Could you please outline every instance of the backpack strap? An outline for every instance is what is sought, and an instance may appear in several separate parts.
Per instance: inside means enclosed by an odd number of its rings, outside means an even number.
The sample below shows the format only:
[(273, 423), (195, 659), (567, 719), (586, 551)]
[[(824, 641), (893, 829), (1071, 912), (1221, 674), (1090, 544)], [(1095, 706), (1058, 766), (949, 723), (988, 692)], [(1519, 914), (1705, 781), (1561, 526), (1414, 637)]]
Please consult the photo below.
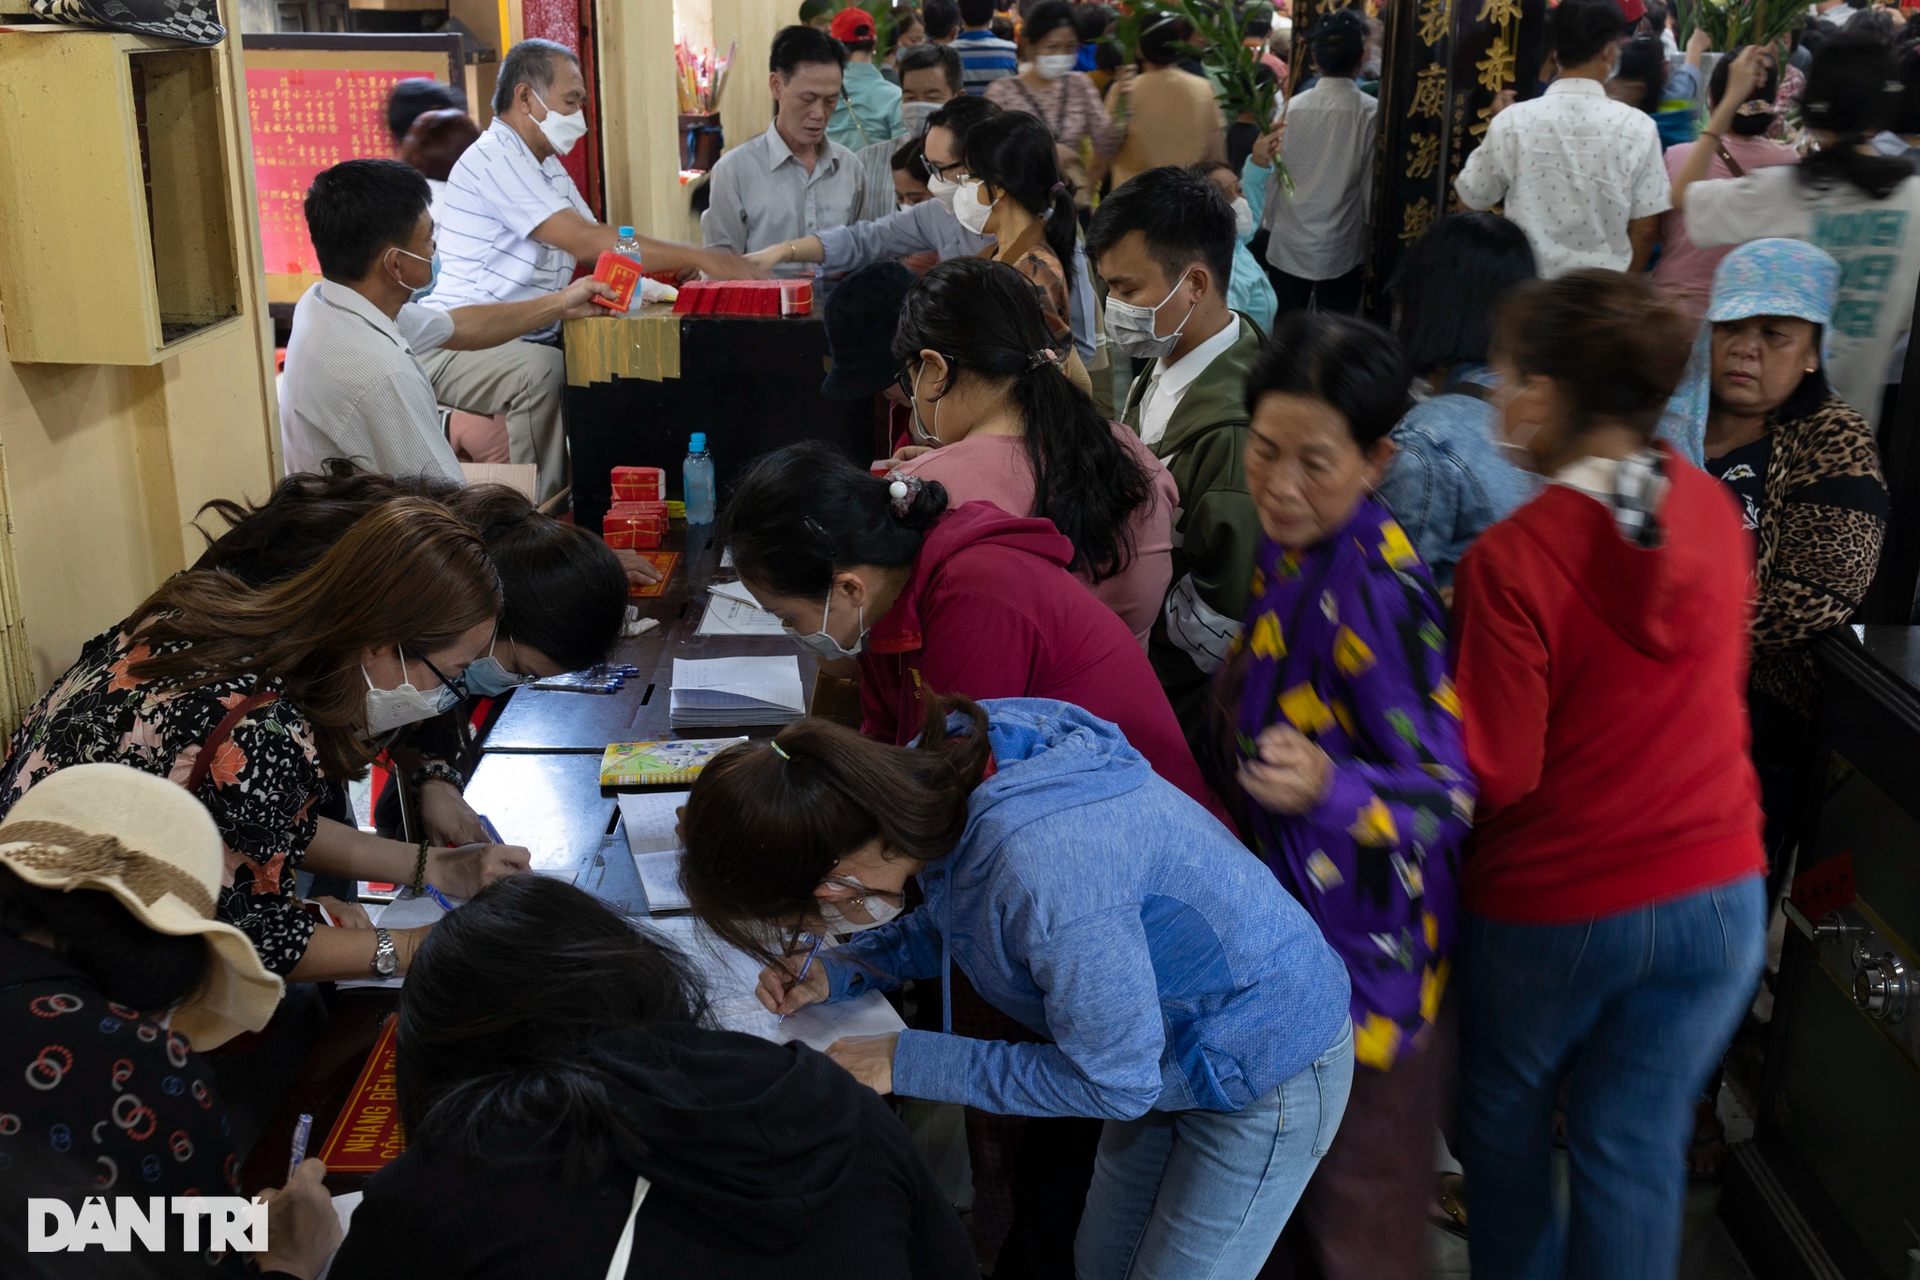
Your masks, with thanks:
[(224, 744), (240, 721), (262, 706), (277, 700), (281, 695), (276, 691), (268, 690), (247, 696), (230, 709), (202, 745), (184, 785), (188, 793), (196, 796), (209, 775), (214, 757), (220, 746)]

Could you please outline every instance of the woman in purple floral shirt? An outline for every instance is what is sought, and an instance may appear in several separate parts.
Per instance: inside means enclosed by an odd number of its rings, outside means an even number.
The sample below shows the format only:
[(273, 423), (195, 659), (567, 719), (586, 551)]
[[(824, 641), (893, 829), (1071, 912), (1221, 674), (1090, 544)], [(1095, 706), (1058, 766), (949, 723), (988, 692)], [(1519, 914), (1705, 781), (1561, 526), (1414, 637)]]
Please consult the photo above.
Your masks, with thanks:
[(1283, 1236), (1268, 1274), (1413, 1280), (1422, 1275), (1440, 1055), (1427, 1049), (1446, 982), (1453, 936), (1459, 847), (1470, 826), (1474, 798), (1447, 661), (1445, 617), (1429, 574), (1401, 527), (1370, 493), (1394, 452), (1387, 435), (1406, 409), (1410, 373), (1396, 340), (1370, 323), (1340, 316), (1294, 313), (1282, 318), (1248, 378), (1247, 481), (1264, 533), (1241, 637), (1215, 691), (1216, 763), (1223, 799), (1238, 805), (1244, 834), (1286, 887), (1305, 905), (1350, 971), (1357, 1062), (1348, 1114)]

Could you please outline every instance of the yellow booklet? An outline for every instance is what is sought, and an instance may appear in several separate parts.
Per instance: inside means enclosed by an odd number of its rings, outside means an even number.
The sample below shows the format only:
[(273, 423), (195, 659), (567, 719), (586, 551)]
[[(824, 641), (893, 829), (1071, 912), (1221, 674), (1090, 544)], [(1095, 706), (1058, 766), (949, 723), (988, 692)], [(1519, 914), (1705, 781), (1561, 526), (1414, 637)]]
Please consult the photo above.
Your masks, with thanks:
[(610, 744), (604, 750), (599, 783), (604, 787), (669, 785), (691, 784), (707, 763), (725, 749), (749, 739), (741, 737), (719, 739), (692, 739)]

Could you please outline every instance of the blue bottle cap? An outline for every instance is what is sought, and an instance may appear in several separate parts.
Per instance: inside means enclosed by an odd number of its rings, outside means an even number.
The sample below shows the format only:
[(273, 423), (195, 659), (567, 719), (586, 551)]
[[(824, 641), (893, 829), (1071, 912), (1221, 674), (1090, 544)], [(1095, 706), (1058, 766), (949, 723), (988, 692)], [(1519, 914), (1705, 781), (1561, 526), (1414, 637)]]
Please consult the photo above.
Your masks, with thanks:
[(706, 433), (702, 432), (691, 433), (690, 444), (690, 452), (699, 453), (707, 450)]
[(622, 238), (629, 238), (633, 236), (634, 230), (632, 226), (620, 226), (617, 233)]

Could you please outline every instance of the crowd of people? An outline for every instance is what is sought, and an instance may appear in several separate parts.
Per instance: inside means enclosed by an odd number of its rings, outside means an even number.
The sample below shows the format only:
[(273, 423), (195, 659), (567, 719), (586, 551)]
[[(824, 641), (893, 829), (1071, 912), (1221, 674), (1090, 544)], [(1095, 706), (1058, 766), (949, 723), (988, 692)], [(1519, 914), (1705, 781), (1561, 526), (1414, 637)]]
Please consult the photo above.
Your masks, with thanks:
[[(1920, 42), (1869, 9), (1822, 6), (1782, 48), (1679, 49), (1659, 4), (1561, 0), (1547, 17), (1548, 64), (1501, 96), (1441, 215), (1384, 280), (1369, 255), (1381, 26), (1357, 6), (1318, 17), (1293, 76), (1249, 20), (1264, 74), (1293, 87), (1268, 121), (1224, 119), (1184, 19), (1156, 16), (1120, 66), (1107, 6), (1038, 0), (1008, 32), (990, 0), (927, 0), (886, 14), (811, 0), (767, 52), (775, 120), (718, 161), (699, 246), (642, 239), (648, 271), (824, 277), (829, 397), (872, 403), (893, 434), (886, 468), (806, 440), (754, 459), (732, 485), (719, 529), (744, 587), (827, 672), (858, 678), (859, 725), (809, 718), (716, 757), (682, 810), (683, 886), (698, 917), (765, 966), (757, 996), (775, 1015), (875, 991), (912, 993), (910, 1029), (813, 1050), (718, 1031), (689, 962), (491, 834), (467, 801), (469, 701), (606, 659), (650, 566), (539, 506), (567, 486), (559, 328), (610, 291), (574, 271), (616, 245), (559, 163), (584, 132), (588, 85), (567, 49), (526, 39), (503, 60), (486, 131), (436, 89), (395, 94), (395, 159), (347, 160), (315, 178), (304, 205), (323, 277), (297, 304), (280, 397), (287, 476), (262, 503), (213, 502), (205, 555), (88, 643), (14, 731), (0, 778), (0, 1078), (0, 1181), (46, 1193), (177, 1195), (230, 1189), (258, 1126), (243, 1100), (301, 985), (400, 974), (397, 1101), (409, 1148), (370, 1182), (344, 1243), (312, 1160), (271, 1196), (266, 1274), (343, 1276), (629, 1274), (1406, 1280), (1423, 1275), (1439, 1134), (1465, 1172), (1445, 1193), (1480, 1278), (1672, 1276), (1686, 1179), (1718, 1132), (1709, 1085), (1762, 980), (1766, 932), (1795, 856), (1819, 686), (1808, 644), (1853, 615), (1874, 576), (1890, 507), (1878, 459), (1920, 282)], [(963, 1222), (886, 1096), (964, 1106), (973, 1195)], [(373, 879), (471, 900), (433, 927), (373, 928), (350, 883)], [(379, 758), (411, 795), (419, 838), (356, 824), (344, 790)], [(535, 462), (537, 494), (465, 482), (461, 460)], [(1571, 1195), (1555, 1205), (1554, 1145), (1566, 1146)]]

